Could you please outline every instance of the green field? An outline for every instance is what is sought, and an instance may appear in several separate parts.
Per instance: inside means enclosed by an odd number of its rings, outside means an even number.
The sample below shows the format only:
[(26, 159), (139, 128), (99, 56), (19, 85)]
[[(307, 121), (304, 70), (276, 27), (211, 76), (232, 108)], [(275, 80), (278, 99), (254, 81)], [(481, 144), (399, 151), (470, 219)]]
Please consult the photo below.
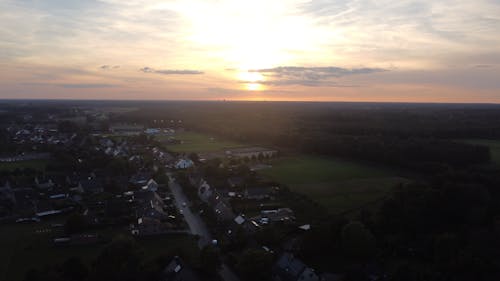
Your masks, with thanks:
[(491, 158), (492, 163), (496, 164), (496, 165), (500, 166), (500, 140), (496, 140), (476, 139), (471, 139), (469, 140), (460, 140), (460, 141), (471, 144), (482, 145), (487, 146), (490, 148)]
[[(197, 152), (195, 153), (212, 152), (221, 151), (226, 148), (233, 147), (238, 147), (242, 146), (242, 144), (235, 142), (220, 139), (206, 134), (191, 132), (178, 132), (172, 137), (176, 139), (181, 141), (181, 144), (167, 144), (166, 147), (169, 151), (184, 153)], [(165, 143), (171, 136), (158, 136), (157, 138), (160, 142), (164, 141)]]
[(348, 211), (376, 201), (388, 195), (391, 190), (398, 184), (407, 180), (397, 176), (395, 172), (385, 168), (379, 168), (365, 164), (361, 164), (349, 161), (311, 156), (298, 156), (279, 159), (273, 163), (272, 168), (259, 171), (262, 174), (279, 182), (287, 184), (293, 191), (305, 194), (328, 209), (332, 213), (338, 213)]
[(33, 169), (43, 171), (47, 165), (48, 164), (48, 160), (30, 160), (28, 161), (8, 162), (4, 162), (0, 163), (0, 171), (12, 171), (16, 169), (30, 168)]
[[(105, 244), (82, 246), (54, 247), (50, 241), (54, 234), (50, 232), (44, 233), (36, 233), (37, 230), (51, 228), (40, 224), (24, 224), (2, 225), (0, 233), (0, 281), (18, 281), (23, 280), (26, 272), (32, 268), (40, 268), (49, 265), (54, 265), (59, 264), (71, 257), (79, 257), (85, 262), (89, 264), (96, 258), (105, 245)], [(142, 249), (147, 260), (155, 258), (164, 255), (184, 253), (188, 259), (195, 260), (198, 258), (198, 249), (196, 241), (192, 236), (171, 234), (146, 240), (139, 240), (138, 243)], [(117, 230), (103, 231), (102, 235), (109, 235), (116, 234)], [(127, 233), (123, 231), (120, 233)]]

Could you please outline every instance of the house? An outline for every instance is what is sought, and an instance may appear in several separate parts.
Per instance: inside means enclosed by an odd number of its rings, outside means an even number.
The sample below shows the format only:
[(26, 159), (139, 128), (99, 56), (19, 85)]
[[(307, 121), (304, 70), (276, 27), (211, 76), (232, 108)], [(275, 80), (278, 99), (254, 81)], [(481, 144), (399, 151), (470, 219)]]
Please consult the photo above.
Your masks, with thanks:
[(192, 160), (188, 159), (181, 159), (175, 164), (175, 168), (180, 169), (187, 169), (194, 166), (194, 162)]
[(241, 177), (230, 177), (227, 181), (229, 186), (232, 188), (242, 187), (244, 183), (244, 179)]
[(300, 260), (296, 258), (290, 253), (284, 253), (277, 261), (273, 268), (273, 279), (276, 281), (319, 281), (320, 279), (313, 269), (308, 267)]
[(164, 270), (160, 279), (162, 281), (201, 281), (196, 272), (184, 263), (180, 258), (176, 256), (167, 266)]
[(243, 148), (238, 148), (227, 150), (225, 151), (227, 156), (237, 158), (246, 158), (271, 157), (275, 156), (279, 153), (278, 152), (277, 150), (269, 149), (261, 147), (247, 147)]
[(13, 204), (15, 204), (16, 201), (13, 189), (11, 187), (9, 182), (7, 181), (6, 181), (1, 185), (0, 186), (0, 202), (2, 202), (2, 200), (9, 201)]
[(103, 191), (103, 186), (101, 182), (102, 181), (100, 181), (94, 177), (88, 177), (79, 181), (78, 190), (82, 190), (86, 193), (95, 194), (102, 193)]
[(229, 202), (227, 202), (217, 193), (213, 193), (208, 202), (212, 207), (216, 216), (218, 221), (221, 222), (225, 222), (232, 221), (236, 216), (233, 212)]
[(341, 275), (332, 273), (322, 273), (321, 276), (320, 280), (323, 281), (339, 281), (343, 280)]
[(35, 179), (35, 183), (37, 187), (37, 188), (45, 190), (48, 189), (52, 188), (54, 185), (53, 181), (50, 178), (46, 177), (36, 177)]
[(161, 130), (158, 128), (147, 128), (145, 131), (146, 134), (151, 135), (156, 135), (161, 133)]
[(216, 216), (219, 221), (225, 222), (233, 220), (235, 216), (229, 204), (221, 200), (214, 207), (214, 211)]
[(295, 220), (294, 213), (290, 208), (278, 208), (280, 209), (272, 210), (265, 210), (261, 211), (260, 218), (261, 216), (261, 221), (265, 221), (273, 223), (278, 222), (287, 222)]
[(66, 176), (66, 180), (65, 181), (68, 187), (72, 188), (76, 188), (79, 184), (80, 177), (75, 173)]
[(132, 231), (131, 231), (133, 235), (140, 236), (147, 236), (163, 234), (167, 233), (172, 227), (171, 225), (167, 223), (163, 223), (159, 220), (154, 218), (148, 217), (141, 217), (137, 219), (137, 224), (133, 227)]
[(245, 223), (246, 221), (246, 220), (243, 215), (241, 215), (237, 216), (235, 219), (234, 217), (234, 222), (239, 225), (241, 225)]
[(245, 189), (244, 194), (244, 198), (252, 200), (258, 200), (271, 199), (273, 198), (273, 194), (275, 190), (273, 187), (269, 186), (263, 186), (261, 187), (249, 187)]
[(136, 124), (114, 124), (110, 127), (110, 131), (114, 133), (125, 135), (138, 135), (142, 133), (144, 129), (144, 126)]
[(200, 173), (194, 172), (195, 173), (190, 173), (190, 175), (188, 177), (189, 181), (191, 185), (197, 188), (204, 182), (202, 175)]
[(29, 216), (34, 214), (36, 210), (36, 205), (38, 201), (38, 193), (34, 189), (28, 188), (14, 188), (14, 194), (16, 203), (15, 207), (17, 214)]
[(8, 182), (6, 182), (2, 185), (0, 185), (0, 217), (5, 216), (12, 213), (13, 208), (16, 203), (15, 195)]
[(131, 206), (131, 202), (128, 201), (126, 197), (115, 197), (105, 201), (105, 206), (104, 213), (106, 217), (114, 219), (118, 219), (130, 216), (132, 212)]
[(206, 203), (209, 201), (213, 194), (213, 192), (210, 186), (206, 181), (202, 180), (202, 181), (198, 188), (198, 196), (200, 199), (202, 201)]
[[(231, 189), (224, 187), (218, 187), (220, 188), (216, 188), (216, 192), (224, 198), (236, 197), (236, 192), (233, 192), (229, 190)], [(234, 196), (231, 196), (232, 194)], [(231, 192), (231, 195), (230, 194)]]
[(106, 188), (113, 192), (124, 192), (128, 190), (129, 184), (129, 177), (127, 176), (114, 176), (112, 177), (108, 175), (104, 180), (105, 185), (104, 183), (105, 188), (106, 190)]
[(167, 219), (168, 215), (164, 209), (165, 205), (163, 201), (157, 193), (155, 192), (144, 190), (139, 190), (141, 191), (134, 192), (133, 199), (137, 204), (137, 208), (136, 212), (138, 217), (145, 217), (157, 219), (161, 221)]
[(110, 139), (104, 138), (100, 140), (100, 144), (103, 148), (104, 147), (110, 148), (114, 146), (114, 144), (112, 140)]
[(144, 190), (146, 190), (155, 192), (157, 191), (159, 186), (155, 180), (154, 179), (150, 179), (146, 185), (141, 188)]
[(70, 238), (69, 244), (72, 245), (90, 245), (97, 244), (103, 241), (103, 240), (99, 235), (95, 234), (78, 234), (76, 235), (72, 235)]
[(140, 172), (136, 174), (135, 174), (130, 178), (129, 182), (133, 185), (142, 187), (142, 186), (146, 185), (151, 178), (151, 174), (146, 172)]

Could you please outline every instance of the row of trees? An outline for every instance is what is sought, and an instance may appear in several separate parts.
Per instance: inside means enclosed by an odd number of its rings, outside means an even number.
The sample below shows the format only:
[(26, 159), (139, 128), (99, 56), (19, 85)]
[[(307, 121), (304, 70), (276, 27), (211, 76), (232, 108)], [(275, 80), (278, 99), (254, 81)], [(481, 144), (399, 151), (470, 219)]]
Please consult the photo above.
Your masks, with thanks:
[(417, 138), (408, 138), (404, 139), (392, 137), (370, 136), (353, 136), (345, 135), (341, 136), (327, 135), (310, 135), (303, 138), (300, 142), (299, 146), (301, 150), (324, 155), (332, 155), (350, 158), (374, 161), (401, 166), (422, 168), (429, 167), (429, 163), (433, 163), (457, 166), (465, 166), (473, 164), (488, 163), (490, 160), (490, 152), (488, 147), (468, 144), (445, 140)]
[(500, 181), (499, 173), (482, 170), (461, 170), (448, 172), (435, 177), (430, 183), (416, 183), (400, 186), (387, 201), (385, 201), (377, 212), (363, 210), (354, 217), (359, 221), (354, 222), (343, 217), (330, 217), (321, 222), (314, 224), (312, 230), (306, 233), (301, 246), (300, 256), (308, 263), (318, 266), (318, 269), (345, 273), (348, 280), (366, 280), (367, 275), (377, 272), (387, 275), (388, 280), (430, 280), (434, 281), (455, 280), (500, 280), (500, 243), (496, 238), (500, 233), (498, 222), (500, 215), (500, 192), (498, 188)]
[[(29, 281), (109, 281), (113, 280), (128, 281), (156, 281), (161, 280), (162, 272), (175, 255), (180, 255), (182, 258), (182, 252), (167, 252), (163, 255), (153, 259), (148, 258), (148, 256), (132, 237), (119, 235), (106, 245), (94, 260), (90, 261), (81, 259), (76, 257), (70, 258), (60, 264), (29, 270), (26, 275), (24, 280)], [(218, 251), (212, 247), (206, 247), (199, 254), (199, 263), (194, 263), (184, 257), (183, 261), (189, 264), (205, 278), (202, 280), (215, 280), (221, 262)]]

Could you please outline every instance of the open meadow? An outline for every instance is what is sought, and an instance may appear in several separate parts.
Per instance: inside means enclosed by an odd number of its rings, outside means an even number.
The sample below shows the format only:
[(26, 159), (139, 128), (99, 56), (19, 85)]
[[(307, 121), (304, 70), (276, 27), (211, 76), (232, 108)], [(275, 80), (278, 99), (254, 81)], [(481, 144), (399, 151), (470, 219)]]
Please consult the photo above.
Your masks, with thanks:
[(0, 162), (0, 171), (13, 171), (17, 169), (32, 169), (42, 171), (44, 171), (48, 163), (48, 160), (27, 160), (27, 161), (5, 162)]
[[(51, 266), (62, 263), (69, 258), (74, 257), (79, 257), (84, 262), (90, 266), (93, 260), (95, 260), (107, 243), (103, 243), (94, 245), (76, 246), (67, 246), (55, 247), (51, 242), (54, 237), (59, 237), (65, 235), (58, 235), (51, 229), (50, 223), (42, 223), (32, 224), (19, 224), (3, 225), (0, 234), (0, 281), (19, 281), (23, 280), (26, 272), (33, 268), (42, 268), (45, 266)], [(172, 255), (172, 253), (183, 253), (187, 259), (197, 262), (198, 258), (198, 249), (196, 239), (192, 236), (177, 234), (169, 234), (145, 240), (137, 240), (138, 245), (143, 252), (147, 253), (146, 260), (152, 260), (158, 257)], [(115, 235), (128, 233), (125, 227), (124, 229), (114, 229), (94, 231), (109, 241)]]

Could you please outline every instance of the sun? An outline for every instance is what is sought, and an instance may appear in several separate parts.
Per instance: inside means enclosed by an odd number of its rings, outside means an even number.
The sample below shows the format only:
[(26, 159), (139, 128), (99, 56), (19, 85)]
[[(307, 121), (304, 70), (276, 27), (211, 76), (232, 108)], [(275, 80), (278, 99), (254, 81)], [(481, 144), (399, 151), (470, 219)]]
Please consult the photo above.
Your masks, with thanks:
[(249, 83), (247, 84), (246, 85), (246, 89), (250, 91), (259, 91), (263, 90), (263, 86), (261, 84), (257, 83)]
[(249, 71), (243, 70), (244, 71), (239, 71), (237, 74), (237, 78), (240, 82), (245, 84), (245, 88), (250, 91), (258, 91), (263, 90), (263, 86), (260, 82), (264, 81), (266, 79), (265, 78), (261, 73), (253, 71)]

